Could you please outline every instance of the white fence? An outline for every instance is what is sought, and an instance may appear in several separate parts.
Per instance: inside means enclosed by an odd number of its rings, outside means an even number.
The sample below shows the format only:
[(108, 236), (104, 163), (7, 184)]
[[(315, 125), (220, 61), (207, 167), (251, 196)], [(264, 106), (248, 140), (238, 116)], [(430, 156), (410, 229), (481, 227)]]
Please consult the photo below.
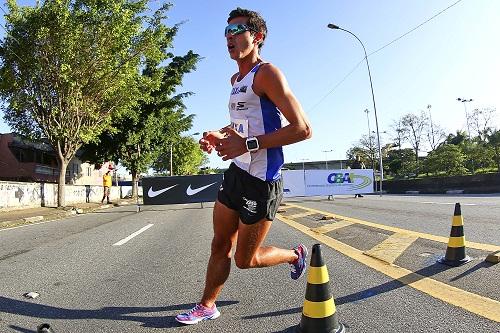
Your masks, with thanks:
[[(57, 184), (49, 183), (36, 183), (10, 182), (0, 181), (0, 211), (7, 211), (15, 209), (28, 208), (34, 208), (43, 206), (48, 207), (57, 207)], [(66, 204), (70, 204), (90, 202), (100, 202), (102, 198), (103, 192), (102, 186), (88, 185), (65, 185), (65, 194)], [(123, 191), (117, 186), (112, 186), (110, 193), (110, 200), (116, 200), (122, 197), (126, 197), (129, 191)], [(125, 192), (121, 197), (121, 192)]]

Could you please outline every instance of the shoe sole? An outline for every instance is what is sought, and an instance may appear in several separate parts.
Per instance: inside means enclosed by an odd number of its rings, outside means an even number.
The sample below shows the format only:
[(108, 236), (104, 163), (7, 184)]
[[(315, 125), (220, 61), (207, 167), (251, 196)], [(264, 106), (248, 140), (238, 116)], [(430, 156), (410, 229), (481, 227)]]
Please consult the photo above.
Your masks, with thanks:
[(300, 275), (294, 279), (292, 276), (293, 281), (294, 280), (297, 280), (301, 278), (305, 273), (307, 269), (307, 260), (308, 252), (307, 247), (304, 246), (302, 247), (304, 251), (303, 253), (304, 263), (304, 268)]
[(191, 321), (182, 321), (176, 318), (175, 316), (175, 320), (180, 323), (182, 324), (189, 325), (193, 325), (205, 320), (213, 320), (219, 317), (220, 316), (220, 312), (218, 311), (209, 317), (206, 317)]

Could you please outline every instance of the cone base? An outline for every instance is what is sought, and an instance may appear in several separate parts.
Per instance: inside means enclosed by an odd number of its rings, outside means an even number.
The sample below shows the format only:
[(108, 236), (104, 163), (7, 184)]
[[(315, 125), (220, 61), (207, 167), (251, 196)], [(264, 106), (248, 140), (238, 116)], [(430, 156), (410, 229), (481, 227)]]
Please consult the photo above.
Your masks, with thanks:
[(439, 263), (444, 264), (450, 266), (457, 267), (467, 263), (471, 261), (472, 259), (468, 256), (465, 257), (465, 258), (458, 260), (447, 260), (445, 256), (441, 256), (437, 261)]
[[(343, 324), (339, 323), (338, 329), (337, 327), (335, 330), (335, 328), (331, 330), (328, 332), (324, 331), (320, 332), (317, 333), (344, 333), (346, 332), (345, 328)], [(296, 328), (295, 333), (310, 333), (307, 331), (303, 331), (300, 326), (300, 323)]]

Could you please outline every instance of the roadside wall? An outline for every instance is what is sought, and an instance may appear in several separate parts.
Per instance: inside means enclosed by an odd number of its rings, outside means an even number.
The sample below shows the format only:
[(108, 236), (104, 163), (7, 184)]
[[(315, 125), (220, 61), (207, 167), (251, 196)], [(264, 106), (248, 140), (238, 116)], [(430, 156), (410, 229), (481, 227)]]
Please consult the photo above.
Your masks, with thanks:
[(43, 186), (42, 183), (9, 182), (0, 181), (0, 211), (5, 210), (9, 210), (19, 208), (32, 208), (41, 207)]
[(442, 194), (448, 192), (479, 194), (484, 193), (500, 193), (500, 173), (493, 173), (489, 174), (481, 174), (469, 176), (437, 177), (428, 178), (413, 180), (401, 180), (383, 181), (383, 189), (389, 193), (404, 193), (416, 191), (420, 193), (435, 194)]
[[(57, 207), (57, 184), (49, 183), (36, 183), (10, 182), (0, 181), (0, 211), (7, 211), (17, 209), (30, 208), (34, 208), (43, 206), (48, 207)], [(100, 202), (102, 198), (103, 192), (102, 186), (94, 185), (65, 185), (66, 205), (88, 202)], [(117, 186), (111, 187), (110, 198), (111, 201), (120, 199), (122, 190)]]

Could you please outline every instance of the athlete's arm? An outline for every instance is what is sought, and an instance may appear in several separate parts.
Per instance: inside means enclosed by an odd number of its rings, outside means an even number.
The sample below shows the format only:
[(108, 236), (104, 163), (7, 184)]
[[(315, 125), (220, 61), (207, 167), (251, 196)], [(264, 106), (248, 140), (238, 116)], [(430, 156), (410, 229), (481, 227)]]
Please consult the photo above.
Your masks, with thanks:
[[(279, 147), (295, 143), (310, 138), (312, 134), (311, 126), (304, 113), (300, 104), (291, 91), (284, 76), (278, 68), (270, 64), (266, 64), (261, 66), (254, 79), (253, 88), (254, 92), (258, 95), (270, 99), (276, 106), (287, 120), (289, 124), (273, 132), (258, 136), (259, 144), (260, 149)], [(227, 128), (222, 130), (227, 136), (214, 147), (223, 160), (231, 159), (243, 154), (247, 151), (244, 138), (232, 128)]]
[(266, 97), (272, 101), (288, 121), (289, 124), (274, 132), (258, 136), (259, 144), (260, 148), (268, 148), (279, 147), (295, 143), (312, 137), (312, 128), (300, 104), (292, 92), (282, 72), (275, 66), (271, 64), (266, 64), (261, 66), (254, 79), (253, 89), (256, 94), (262, 97)]

